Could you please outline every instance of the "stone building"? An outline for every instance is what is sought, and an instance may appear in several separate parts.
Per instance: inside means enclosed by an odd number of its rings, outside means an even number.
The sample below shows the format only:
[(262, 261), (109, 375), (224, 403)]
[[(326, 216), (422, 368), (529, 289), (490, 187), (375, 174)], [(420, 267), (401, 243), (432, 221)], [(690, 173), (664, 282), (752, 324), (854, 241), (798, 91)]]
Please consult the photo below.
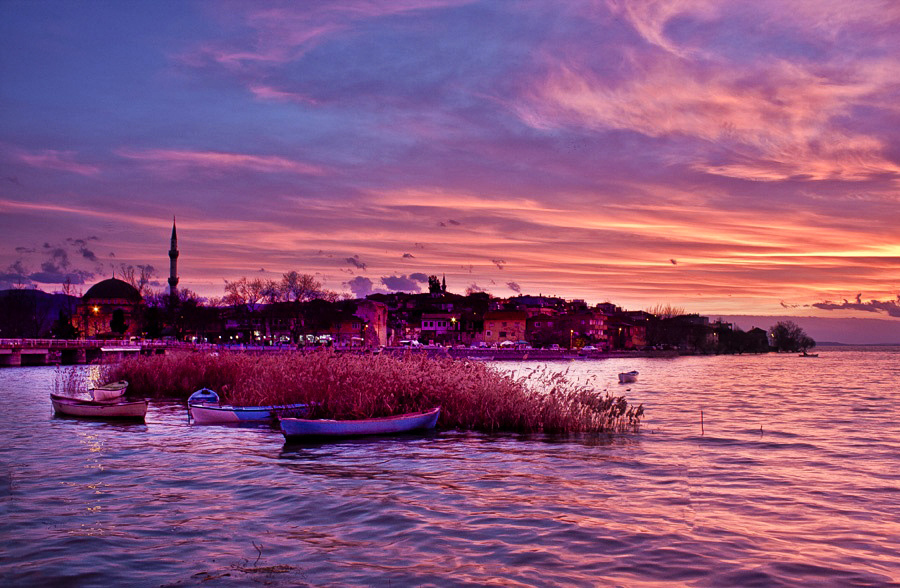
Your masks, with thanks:
[(139, 334), (142, 315), (143, 300), (138, 290), (126, 282), (115, 278), (111, 278), (97, 283), (85, 293), (76, 309), (76, 318), (80, 333), (85, 337), (97, 337), (122, 338)]

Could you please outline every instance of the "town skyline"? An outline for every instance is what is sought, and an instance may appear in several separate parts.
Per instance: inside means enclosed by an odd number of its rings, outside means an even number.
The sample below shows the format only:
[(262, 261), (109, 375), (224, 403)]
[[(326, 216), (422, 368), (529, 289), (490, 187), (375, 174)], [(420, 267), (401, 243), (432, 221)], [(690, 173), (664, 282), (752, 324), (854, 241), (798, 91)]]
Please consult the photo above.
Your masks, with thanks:
[(900, 65), (900, 8), (862, 1), (849, 10), (813, 2), (762, 2), (739, 9), (699, 2), (533, 4), (526, 8), (449, 0), (374, 7), (367, 3), (340, 2), (296, 8), (235, 2), (224, 12), (211, 3), (136, 2), (122, 5), (4, 3), (0, 8), (0, 130), (0, 289), (23, 285), (53, 292), (68, 278), (86, 288), (125, 266), (153, 265), (160, 290), (164, 289), (172, 214), (178, 220), (180, 287), (207, 297), (224, 295), (224, 281), (258, 277), (277, 280), (289, 270), (314, 275), (329, 289), (361, 297), (377, 291), (427, 291), (427, 275), (445, 275), (450, 291), (482, 290), (501, 298), (527, 293), (644, 309), (667, 304), (707, 316), (784, 316), (847, 321), (845, 329), (900, 328), (900, 206), (900, 114), (895, 81)]

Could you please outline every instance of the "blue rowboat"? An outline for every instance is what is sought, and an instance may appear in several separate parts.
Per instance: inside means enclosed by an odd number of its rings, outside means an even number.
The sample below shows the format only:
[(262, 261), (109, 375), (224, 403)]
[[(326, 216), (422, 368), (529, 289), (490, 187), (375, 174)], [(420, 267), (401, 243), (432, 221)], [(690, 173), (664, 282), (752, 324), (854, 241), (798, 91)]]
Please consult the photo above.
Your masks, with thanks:
[(427, 411), (387, 417), (353, 420), (308, 419), (285, 417), (279, 418), (281, 429), (286, 439), (294, 439), (316, 437), (347, 437), (371, 435), (401, 433), (419, 430), (435, 429), (439, 417), (440, 407)]
[(308, 404), (297, 404), (254, 406), (219, 405), (219, 397), (214, 391), (207, 389), (201, 389), (191, 395), (188, 401), (189, 417), (196, 424), (235, 424), (274, 421), (281, 414), (285, 414), (302, 416), (308, 413), (309, 408)]

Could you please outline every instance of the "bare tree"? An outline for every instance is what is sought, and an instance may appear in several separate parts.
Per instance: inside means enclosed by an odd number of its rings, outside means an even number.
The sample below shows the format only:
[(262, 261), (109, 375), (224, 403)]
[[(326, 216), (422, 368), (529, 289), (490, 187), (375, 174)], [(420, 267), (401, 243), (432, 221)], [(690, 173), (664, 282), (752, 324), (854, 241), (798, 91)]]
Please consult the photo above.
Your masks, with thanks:
[(805, 332), (800, 326), (791, 321), (781, 321), (769, 329), (769, 335), (772, 340), (773, 346), (780, 351), (800, 351), (804, 352), (816, 346), (816, 342), (809, 336)]
[(315, 298), (323, 300), (333, 303), (343, 300), (347, 300), (351, 298), (351, 295), (345, 292), (338, 292), (331, 290), (324, 289), (318, 292)]
[(263, 293), (264, 285), (263, 281), (259, 279), (249, 280), (244, 276), (238, 280), (231, 282), (225, 280), (225, 299), (228, 304), (237, 306), (244, 305), (252, 312), (256, 310), (264, 298)]
[(660, 319), (667, 319), (685, 315), (685, 309), (680, 307), (676, 307), (670, 304), (658, 304), (646, 310), (648, 313), (653, 315)]
[(140, 265), (134, 266), (124, 263), (120, 265), (120, 271), (124, 280), (136, 289), (140, 293), (142, 297), (148, 294), (149, 284), (155, 274), (155, 268), (151, 265)]
[(300, 274), (295, 271), (291, 271), (282, 275), (282, 279), (279, 285), (284, 301), (304, 302), (312, 299), (317, 298), (322, 289), (322, 284), (316, 280), (314, 276), (307, 274)]
[(210, 297), (206, 299), (206, 306), (213, 308), (220, 308), (226, 306), (226, 301), (224, 297)]
[(271, 279), (261, 280), (261, 287), (260, 294), (267, 304), (272, 304), (279, 302), (282, 298), (282, 293), (278, 283)]

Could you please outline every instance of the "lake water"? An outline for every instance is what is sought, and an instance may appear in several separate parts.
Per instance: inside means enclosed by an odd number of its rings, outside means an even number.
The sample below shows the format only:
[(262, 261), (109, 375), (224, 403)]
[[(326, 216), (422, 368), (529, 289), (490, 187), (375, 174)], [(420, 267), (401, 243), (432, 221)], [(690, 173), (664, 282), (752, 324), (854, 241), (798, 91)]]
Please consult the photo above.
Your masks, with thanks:
[[(821, 348), (818, 359), (785, 355), (623, 359), (540, 364), (494, 364), (521, 373), (544, 367), (593, 381), (646, 406), (642, 432), (609, 438), (555, 439), (442, 432), (426, 436), (288, 446), (275, 429), (190, 426), (184, 405), (151, 402), (146, 424), (118, 424), (52, 417), (49, 396), (55, 368), (0, 369), (0, 584), (6, 586), (455, 586), (652, 586), (900, 586), (900, 348)], [(638, 383), (617, 385), (617, 372), (639, 369)]]

